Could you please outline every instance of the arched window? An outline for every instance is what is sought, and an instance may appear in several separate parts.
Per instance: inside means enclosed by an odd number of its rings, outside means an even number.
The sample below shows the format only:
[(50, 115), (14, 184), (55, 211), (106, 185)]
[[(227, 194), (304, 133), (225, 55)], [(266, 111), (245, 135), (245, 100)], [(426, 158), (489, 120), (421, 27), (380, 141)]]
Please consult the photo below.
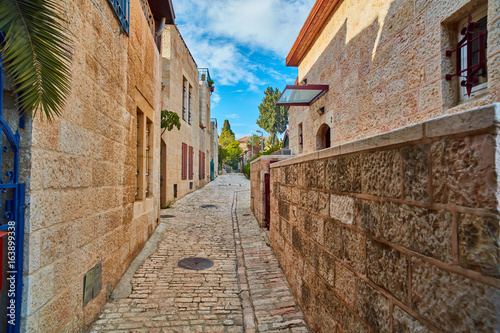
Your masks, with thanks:
[(331, 145), (331, 131), (330, 127), (326, 124), (322, 124), (318, 130), (316, 137), (316, 150), (320, 150), (322, 149), (329, 148)]

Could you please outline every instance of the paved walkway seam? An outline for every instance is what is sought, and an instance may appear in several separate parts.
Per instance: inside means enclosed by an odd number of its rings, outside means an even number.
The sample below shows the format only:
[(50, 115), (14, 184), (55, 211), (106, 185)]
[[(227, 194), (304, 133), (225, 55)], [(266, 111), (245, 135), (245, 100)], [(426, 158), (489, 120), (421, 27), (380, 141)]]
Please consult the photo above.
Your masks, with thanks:
[(259, 332), (256, 323), (255, 311), (253, 305), (253, 301), (248, 286), (248, 278), (245, 263), (243, 250), (241, 244), (241, 237), (236, 209), (237, 207), (237, 200), (238, 193), (244, 191), (235, 191), (233, 195), (233, 202), (231, 212), (232, 217), (236, 254), (237, 261), (236, 272), (238, 279), (238, 283), (240, 290), (239, 294), (241, 301), (243, 313), (243, 320), (245, 331), (247, 333), (255, 333)]

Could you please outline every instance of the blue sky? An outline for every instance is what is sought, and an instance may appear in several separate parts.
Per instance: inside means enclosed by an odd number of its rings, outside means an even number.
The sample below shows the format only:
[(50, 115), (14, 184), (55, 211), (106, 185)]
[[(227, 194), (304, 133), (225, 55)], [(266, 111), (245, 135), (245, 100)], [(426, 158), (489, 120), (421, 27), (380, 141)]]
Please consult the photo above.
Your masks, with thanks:
[(285, 66), (285, 59), (313, 5), (316, 0), (172, 0), (178, 27), (199, 67), (209, 68), (211, 76), (215, 83), (215, 91), (212, 95), (212, 116), (218, 119), (220, 132), (224, 119), (228, 119), (237, 138), (249, 135), (260, 128), (255, 124), (259, 114), (258, 106), (261, 102), (267, 86), (278, 87), (281, 91), (288, 84), (293, 84), (297, 75), (297, 68)]

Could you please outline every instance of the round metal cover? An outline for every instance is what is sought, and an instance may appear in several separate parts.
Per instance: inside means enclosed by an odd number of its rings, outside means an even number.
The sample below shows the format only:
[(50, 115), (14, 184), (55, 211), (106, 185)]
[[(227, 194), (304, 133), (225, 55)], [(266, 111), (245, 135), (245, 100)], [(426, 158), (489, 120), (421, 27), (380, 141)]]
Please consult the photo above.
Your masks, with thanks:
[(187, 258), (183, 259), (178, 262), (178, 266), (185, 269), (194, 270), (203, 270), (209, 268), (213, 266), (213, 261), (209, 260), (210, 259), (194, 257), (192, 258)]
[(204, 205), (201, 205), (201, 208), (217, 208), (217, 206), (215, 205), (208, 204)]
[(161, 218), (172, 218), (176, 216), (173, 215), (161, 215)]

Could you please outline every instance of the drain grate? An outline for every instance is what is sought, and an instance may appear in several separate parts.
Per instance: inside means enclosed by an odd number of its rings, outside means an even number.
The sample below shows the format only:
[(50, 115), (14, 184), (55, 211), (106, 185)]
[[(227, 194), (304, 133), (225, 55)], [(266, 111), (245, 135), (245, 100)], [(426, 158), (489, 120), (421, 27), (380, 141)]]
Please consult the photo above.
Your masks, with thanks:
[(243, 216), (250, 216), (250, 214), (246, 213), (247, 214), (243, 214)]
[(161, 215), (161, 218), (172, 218), (176, 216), (173, 215)]
[(215, 205), (209, 204), (205, 204), (207, 205), (202, 205), (199, 207), (204, 208), (217, 208), (217, 206)]
[(203, 270), (212, 267), (214, 263), (210, 260), (205, 258), (192, 257), (194, 258), (187, 258), (183, 259), (178, 262), (178, 266), (185, 269), (194, 270)]

